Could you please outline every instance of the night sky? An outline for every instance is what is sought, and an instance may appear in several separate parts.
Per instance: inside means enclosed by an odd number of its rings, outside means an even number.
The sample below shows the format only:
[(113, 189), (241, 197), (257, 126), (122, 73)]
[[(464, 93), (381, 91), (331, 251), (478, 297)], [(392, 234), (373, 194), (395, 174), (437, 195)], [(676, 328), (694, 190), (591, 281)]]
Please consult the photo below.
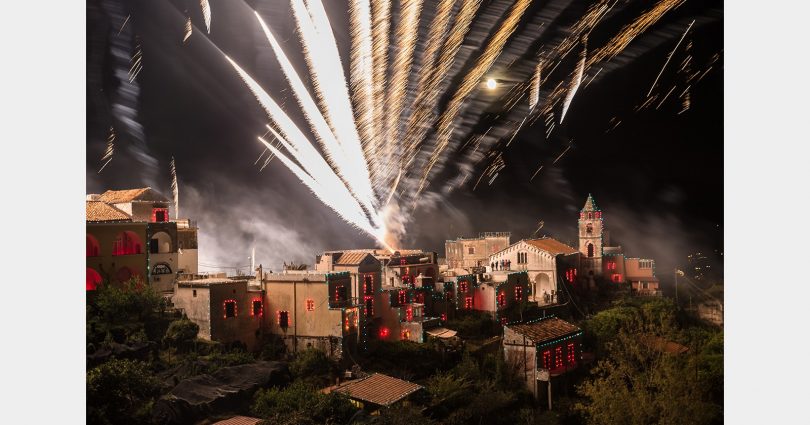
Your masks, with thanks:
[[(302, 124), (297, 105), (250, 9), (255, 8), (273, 29), (300, 71), (305, 68), (287, 1), (211, 1), (212, 28), (207, 40), (198, 1), (90, 1), (87, 6), (87, 193), (149, 185), (170, 196), (169, 158), (175, 156), (178, 171), (181, 215), (198, 220), (200, 228), (200, 259), (203, 271), (247, 265), (251, 247), (256, 246), (257, 262), (276, 269), (284, 260), (310, 263), (319, 250), (370, 247), (374, 242), (346, 224), (318, 200), (276, 159), (260, 172), (254, 163), (264, 149), (255, 138), (265, 133), (266, 115), (222, 55), (228, 54), (256, 78)], [(511, 231), (513, 242), (532, 235), (541, 219), (545, 224), (539, 232), (575, 244), (577, 213), (591, 192), (604, 212), (606, 228), (629, 256), (651, 257), (657, 260), (657, 273), (665, 284), (691, 251), (723, 252), (723, 4), (718, 1), (686, 1), (633, 41), (624, 52), (609, 62), (587, 87), (581, 86), (563, 123), (547, 138), (543, 119), (524, 126), (510, 146), (496, 139), (489, 148), (502, 153), (505, 167), (491, 184), (486, 176), (474, 191), (473, 184), (488, 163), (475, 164), (472, 180), (416, 210), (404, 240), (409, 246), (444, 252), (444, 240), (486, 231)], [(593, 2), (534, 2), (515, 34), (531, 40), (530, 48), (507, 44), (506, 50), (520, 55), (516, 62), (497, 61), (489, 73), (509, 82), (520, 63), (531, 63), (538, 47), (552, 43)], [(706, 69), (714, 54), (720, 58), (700, 81), (690, 84), (690, 108), (684, 112), (679, 87), (656, 109), (658, 99), (650, 108), (634, 112), (691, 20), (697, 20), (684, 42), (690, 42), (693, 69)], [(620, 2), (589, 36), (589, 46), (597, 47), (656, 2)], [(466, 112), (477, 122), (458, 131), (475, 132), (475, 126), (513, 128), (520, 111), (493, 121), (501, 104), (496, 94), (474, 93), (475, 104)], [(126, 81), (127, 94), (122, 95), (114, 44), (125, 47), (140, 44), (143, 68), (136, 78), (136, 90)], [(348, 15), (345, 0), (326, 3), (343, 58), (348, 58)], [(684, 77), (677, 71), (686, 51), (681, 45), (656, 86), (664, 94)], [(459, 172), (452, 162), (432, 179), (431, 192), (439, 194)], [(116, 149), (111, 162), (98, 174), (110, 126), (116, 127)], [(523, 23), (548, 16), (544, 32), (532, 35)], [(480, 11), (505, 10), (511, 1), (483, 1)], [(577, 54), (572, 54), (557, 70), (559, 80), (569, 75)], [(196, 25), (187, 45), (182, 43), (186, 12)], [(133, 135), (133, 123), (120, 119), (124, 110), (143, 128), (143, 136)], [(131, 17), (119, 36), (118, 32), (127, 14)], [(555, 163), (551, 164), (569, 144), (571, 148)], [(481, 48), (469, 48), (472, 60)], [(473, 62), (458, 63), (462, 72)], [(460, 147), (447, 155), (464, 155)], [(540, 164), (544, 168), (530, 181)]]

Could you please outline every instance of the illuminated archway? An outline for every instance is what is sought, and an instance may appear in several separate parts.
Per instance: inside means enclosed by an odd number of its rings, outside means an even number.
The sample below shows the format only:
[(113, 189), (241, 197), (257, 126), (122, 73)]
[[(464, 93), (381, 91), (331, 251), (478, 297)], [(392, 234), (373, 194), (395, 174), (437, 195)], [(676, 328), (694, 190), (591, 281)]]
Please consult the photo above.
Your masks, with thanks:
[(99, 273), (95, 270), (87, 266), (86, 271), (86, 291), (96, 290), (101, 283), (102, 282), (102, 278)]
[(142, 254), (142, 243), (140, 237), (135, 233), (131, 231), (125, 231), (118, 234), (113, 245), (112, 255), (116, 256), (121, 255)]
[(172, 240), (169, 234), (165, 232), (161, 231), (153, 234), (150, 243), (150, 253), (167, 253), (171, 252)]
[(88, 233), (86, 236), (86, 257), (94, 257), (99, 256), (99, 243), (97, 239), (92, 235)]

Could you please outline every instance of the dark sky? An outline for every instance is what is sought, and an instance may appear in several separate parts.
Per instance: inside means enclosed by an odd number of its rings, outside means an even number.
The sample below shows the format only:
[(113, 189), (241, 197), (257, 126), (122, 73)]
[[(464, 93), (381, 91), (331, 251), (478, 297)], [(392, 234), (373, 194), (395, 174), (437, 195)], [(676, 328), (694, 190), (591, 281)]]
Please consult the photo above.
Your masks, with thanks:
[[(198, 219), (201, 230), (200, 261), (209, 266), (245, 266), (252, 246), (256, 247), (258, 261), (275, 268), (285, 259), (312, 263), (314, 254), (321, 250), (371, 246), (372, 240), (352, 229), (318, 201), (277, 159), (260, 172), (254, 163), (264, 148), (256, 140), (268, 118), (222, 55), (227, 53), (252, 75), (297, 119), (297, 105), (249, 8), (259, 10), (300, 70), (305, 69), (287, 1), (211, 1), (212, 31), (206, 40), (198, 1), (89, 1), (87, 7), (87, 192), (150, 185), (169, 195), (169, 159), (175, 156), (180, 184), (180, 215)], [(546, 224), (540, 232), (574, 244), (577, 212), (591, 192), (602, 209), (613, 241), (622, 245), (630, 256), (655, 257), (659, 276), (665, 281), (691, 251), (723, 252), (723, 4), (718, 1), (687, 1), (632, 42), (624, 53), (586, 73), (586, 79), (603, 69), (587, 87), (581, 86), (564, 121), (547, 139), (543, 119), (523, 127), (509, 147), (495, 139), (492, 152), (502, 152), (505, 167), (490, 186), (486, 176), (474, 191), (473, 184), (488, 163), (475, 164), (473, 180), (415, 212), (405, 239), (408, 245), (441, 252), (445, 239), (474, 235), (481, 231), (512, 231), (513, 240), (531, 236), (541, 219)], [(513, 43), (504, 50), (520, 58), (513, 62), (497, 61), (491, 70), (506, 80), (519, 74), (520, 65), (532, 64), (539, 46), (552, 44), (592, 2), (534, 2), (514, 35), (531, 41), (529, 48)], [(596, 48), (656, 2), (620, 2), (589, 36), (589, 48)], [(136, 77), (136, 90), (127, 82), (119, 84), (113, 43), (122, 46), (141, 45), (143, 70)], [(498, 98), (476, 93), (467, 113), (478, 125), (513, 128), (515, 114), (490, 122), (499, 107)], [(656, 86), (661, 97), (673, 86), (678, 87), (661, 105), (634, 112), (691, 20), (697, 20)], [(686, 57), (685, 44), (690, 43), (693, 70), (705, 70), (716, 53), (720, 58), (699, 82), (690, 82), (690, 108), (681, 114), (684, 73), (675, 72)], [(345, 2), (331, 1), (326, 4), (344, 58), (348, 56), (348, 17)], [(116, 127), (116, 149), (111, 163), (98, 174), (110, 125)], [(458, 173), (451, 160), (448, 167), (431, 180), (436, 194)], [(507, 9), (511, 1), (483, 1), (480, 15)], [(194, 21), (194, 32), (186, 46), (182, 43), (185, 12)], [(564, 79), (576, 63), (576, 54), (559, 65), (559, 78)], [(481, 50), (471, 43), (468, 61), (458, 63), (461, 76)], [(143, 136), (132, 135), (133, 124), (120, 118), (126, 110), (143, 129)], [(543, 33), (532, 33), (531, 20), (545, 23)], [(571, 147), (555, 165), (551, 163), (570, 143)], [(117, 34), (127, 14), (131, 16), (121, 35)], [(449, 158), (461, 157), (463, 150), (454, 150)], [(474, 33), (480, 45), (488, 36)], [(459, 132), (473, 132), (475, 126), (465, 126)], [(540, 164), (545, 167), (530, 181)]]

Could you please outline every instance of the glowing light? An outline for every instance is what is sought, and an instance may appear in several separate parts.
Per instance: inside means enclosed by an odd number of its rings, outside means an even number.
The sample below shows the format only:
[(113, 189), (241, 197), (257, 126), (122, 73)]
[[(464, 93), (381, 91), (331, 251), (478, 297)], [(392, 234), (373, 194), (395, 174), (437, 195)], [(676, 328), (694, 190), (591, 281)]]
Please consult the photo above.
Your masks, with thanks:
[(496, 80), (491, 78), (486, 80), (486, 87), (491, 90), (493, 90), (498, 87), (496, 86), (498, 85)]

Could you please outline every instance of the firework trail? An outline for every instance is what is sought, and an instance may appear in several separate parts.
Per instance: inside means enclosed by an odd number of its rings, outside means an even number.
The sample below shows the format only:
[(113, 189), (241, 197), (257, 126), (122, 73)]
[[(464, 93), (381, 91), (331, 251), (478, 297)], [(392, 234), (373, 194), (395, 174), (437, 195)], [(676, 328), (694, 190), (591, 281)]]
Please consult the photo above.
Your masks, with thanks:
[(585, 68), (585, 64), (587, 55), (587, 37), (583, 42), (583, 49), (577, 69), (575, 77), (571, 80), (571, 86), (566, 96), (561, 114), (560, 123), (562, 123), (573, 99), (581, 83)]
[(135, 52), (131, 60), (132, 64), (128, 73), (129, 81), (131, 84), (143, 68), (142, 63), (142, 52), (140, 43), (136, 44)]
[(532, 111), (539, 101), (539, 97), (541, 80), (542, 64), (541, 60), (536, 66), (532, 78), (530, 85), (529, 100), (529, 107)]
[(174, 204), (175, 214), (175, 219), (179, 219), (179, 194), (177, 176), (175, 162), (173, 155), (170, 162), (170, 170), (172, 179), (171, 186)]
[(107, 165), (111, 160), (114, 153), (114, 144), (116, 135), (113, 127), (110, 127), (109, 130), (105, 152), (101, 159), (102, 165), (97, 173), (101, 173), (101, 172)]
[(487, 46), (473, 69), (468, 73), (450, 101), (446, 110), (440, 119), (436, 145), (429, 161), (423, 171), (416, 194), (423, 191), (430, 172), (449, 143), (450, 137), (453, 130), (453, 122), (460, 112), (460, 108), (467, 97), (480, 82), (484, 75), (490, 68), (500, 53), (509, 37), (513, 33), (523, 14), (530, 4), (532, 0), (517, 0), (510, 10), (509, 15), (503, 22)]
[(207, 33), (211, 34), (210, 33), (211, 21), (211, 11), (210, 6), (208, 0), (200, 0), (200, 4), (201, 10), (203, 15)]
[[(371, 6), (368, 0), (352, 0), (349, 7), (351, 36), (350, 68), (351, 90), (357, 125), (359, 134), (364, 143), (364, 153), (367, 158), (375, 158), (377, 148), (377, 133), (375, 133), (375, 103), (373, 97), (374, 71)], [(372, 179), (374, 167), (371, 167)]]
[[(372, 96), (378, 101), (386, 97), (388, 65), (389, 31), (390, 27), (389, 23), (391, 4), (390, 0), (375, 0), (371, 2), (372, 22), (372, 41), (373, 81)], [(374, 141), (376, 153), (380, 149), (379, 145), (381, 141), (388, 140), (385, 133), (386, 127), (385, 107), (375, 103), (374, 112), (373, 132), (376, 137)], [(378, 176), (382, 165), (376, 163), (373, 169)]]
[(651, 86), (647, 96), (650, 96), (659, 79), (663, 73), (671, 59), (674, 54), (689, 31), (696, 20), (693, 20), (688, 26), (679, 40), (673, 49), (669, 54), (662, 68)]
[[(399, 49), (395, 52), (388, 96), (389, 100), (386, 121), (387, 126), (386, 135), (389, 140), (399, 140), (400, 120), (403, 110), (408, 80), (411, 70), (414, 49), (416, 45), (419, 20), (422, 6), (422, 0), (402, 0), (400, 14), (400, 19), (395, 29), (396, 42)], [(385, 155), (388, 159), (395, 155), (395, 143), (389, 143)], [(391, 172), (389, 167), (387, 174)], [(393, 166), (393, 162), (389, 166)]]
[(190, 16), (188, 16), (185, 24), (184, 31), (183, 44), (187, 43), (188, 39), (191, 37), (192, 33), (192, 22)]

